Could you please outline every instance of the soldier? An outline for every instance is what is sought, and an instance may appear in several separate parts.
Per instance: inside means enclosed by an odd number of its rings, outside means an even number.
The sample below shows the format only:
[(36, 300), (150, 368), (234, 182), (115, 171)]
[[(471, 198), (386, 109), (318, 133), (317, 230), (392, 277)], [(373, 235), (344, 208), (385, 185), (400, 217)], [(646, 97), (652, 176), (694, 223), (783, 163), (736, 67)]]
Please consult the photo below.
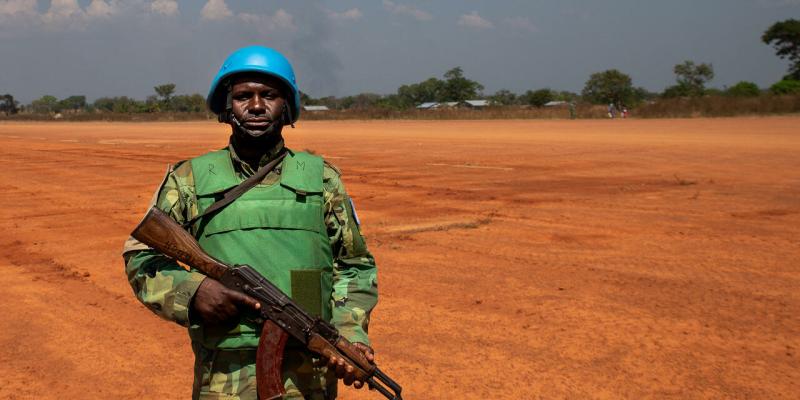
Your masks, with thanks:
[[(279, 52), (255, 45), (238, 50), (226, 59), (209, 90), (207, 105), (232, 131), (228, 147), (173, 165), (156, 193), (152, 203), (190, 231), (207, 253), (228, 264), (249, 264), (312, 313), (329, 320), (372, 361), (367, 330), (370, 313), (377, 301), (376, 265), (365, 244), (351, 200), (344, 189), (338, 170), (318, 156), (285, 148), (281, 128), (294, 124), (300, 113), (299, 93), (292, 66)], [(243, 315), (259, 307), (254, 299), (230, 290), (196, 270), (186, 270), (171, 259), (131, 238), (125, 244), (124, 255), (127, 276), (137, 298), (157, 315), (187, 327), (195, 357), (193, 399), (256, 399), (255, 357), (261, 327)], [(335, 399), (337, 378), (360, 389), (364, 382), (354, 381), (351, 369), (341, 359), (319, 360), (290, 340), (285, 349), (282, 374), (288, 399)], [(284, 153), (286, 158), (259, 183), (217, 213), (194, 220), (219, 198), (221, 193), (235, 186)]]

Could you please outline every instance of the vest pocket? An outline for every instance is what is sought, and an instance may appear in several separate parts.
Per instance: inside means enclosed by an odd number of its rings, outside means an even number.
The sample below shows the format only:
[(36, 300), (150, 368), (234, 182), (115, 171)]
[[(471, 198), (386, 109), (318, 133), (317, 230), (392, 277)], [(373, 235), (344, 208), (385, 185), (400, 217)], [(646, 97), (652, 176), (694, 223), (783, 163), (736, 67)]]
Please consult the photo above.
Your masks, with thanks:
[(321, 201), (310, 201), (303, 204), (293, 200), (263, 200), (243, 201), (239, 199), (228, 206), (210, 219), (205, 225), (202, 231), (203, 235), (207, 236), (230, 231), (262, 228), (271, 229), (289, 229), (310, 231), (319, 233), (321, 228), (324, 227)]

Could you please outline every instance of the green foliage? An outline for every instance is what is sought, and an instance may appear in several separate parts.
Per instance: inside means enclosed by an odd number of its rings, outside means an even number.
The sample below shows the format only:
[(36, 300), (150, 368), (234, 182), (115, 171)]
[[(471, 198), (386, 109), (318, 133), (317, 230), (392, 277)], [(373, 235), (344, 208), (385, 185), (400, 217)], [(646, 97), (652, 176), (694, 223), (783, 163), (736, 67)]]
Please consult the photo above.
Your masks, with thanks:
[(397, 99), (392, 103), (399, 107), (404, 108), (410, 108), (425, 102), (435, 102), (463, 101), (480, 97), (480, 93), (484, 88), (482, 84), (464, 77), (463, 71), (460, 67), (456, 67), (444, 73), (444, 81), (433, 77), (419, 83), (403, 85), (397, 89)]
[(0, 112), (6, 115), (15, 114), (19, 111), (18, 103), (11, 94), (5, 94), (0, 97)]
[(514, 93), (510, 91), (505, 89), (501, 89), (494, 94), (488, 97), (488, 98), (493, 104), (505, 106), (517, 104), (518, 100), (518, 96)]
[(133, 113), (138, 111), (142, 108), (135, 99), (129, 98), (126, 96), (122, 96), (120, 97), (115, 97), (112, 109), (113, 112), (118, 113)]
[(568, 91), (558, 91), (560, 92), (552, 91), (554, 97), (553, 100), (572, 102), (576, 101), (580, 97), (578, 94)]
[(372, 93), (363, 93), (353, 96), (349, 96), (342, 98), (340, 103), (340, 107), (344, 109), (366, 109), (378, 106), (380, 104), (382, 97), (381, 95)]
[(155, 92), (161, 98), (164, 103), (169, 103), (171, 97), (174, 92), (176, 85), (171, 83), (167, 83), (169, 84), (165, 84), (159, 85), (154, 87)]
[(745, 81), (741, 81), (726, 90), (725, 94), (736, 97), (756, 97), (760, 95), (761, 91), (757, 84), (751, 82)]
[(206, 106), (204, 97), (199, 94), (194, 94), (192, 95), (178, 95), (173, 97), (170, 102), (170, 109), (179, 112), (200, 112), (204, 111)]
[(444, 74), (443, 98), (439, 101), (456, 101), (460, 102), (480, 97), (480, 92), (484, 89), (483, 85), (475, 81), (466, 78), (463, 74), (463, 70), (459, 67), (455, 67)]
[(632, 97), (633, 101), (629, 104), (632, 106), (645, 101), (649, 101), (654, 99), (658, 97), (658, 94), (651, 92), (646, 89), (642, 87), (633, 87)]
[(404, 107), (409, 108), (425, 102), (442, 101), (445, 97), (444, 92), (445, 82), (433, 77), (422, 82), (408, 85), (403, 85), (398, 88), (397, 93), (400, 102)]
[(607, 104), (611, 103), (618, 104), (633, 104), (636, 100), (631, 77), (615, 69), (605, 71), (592, 74), (586, 83), (582, 93), (583, 98), (592, 103), (597, 104)]
[(86, 97), (81, 95), (82, 96), (71, 96), (66, 98), (59, 101), (58, 106), (59, 110), (67, 110), (76, 111), (86, 109), (87, 106)]
[(770, 88), (770, 92), (776, 95), (783, 95), (800, 94), (800, 80), (793, 80), (785, 79), (774, 84)]
[(97, 99), (93, 102), (93, 106), (96, 110), (101, 111), (111, 112), (113, 110), (114, 102), (113, 98), (106, 97), (102, 97)]
[(681, 97), (689, 96), (690, 97), (703, 96), (705, 89), (705, 84), (714, 78), (713, 65), (704, 63), (696, 64), (692, 61), (687, 60), (683, 63), (679, 64), (674, 67), (674, 72), (676, 76), (677, 84), (678, 89), (675, 90), (683, 95)]
[(675, 85), (667, 87), (662, 94), (662, 97), (666, 98), (691, 97), (691, 88), (685, 85)]
[(800, 20), (790, 19), (773, 24), (762, 36), (762, 41), (766, 44), (772, 44), (778, 56), (782, 59), (788, 59), (792, 63), (789, 69), (789, 74), (783, 79), (788, 80), (800, 80)]
[(46, 114), (50, 113), (59, 112), (60, 110), (57, 98), (53, 96), (49, 95), (45, 95), (39, 99), (32, 101), (31, 106), (32, 112), (39, 114)]
[(555, 99), (555, 93), (548, 88), (533, 91), (529, 90), (524, 93), (521, 97), (521, 102), (524, 104), (531, 105), (537, 107), (543, 107), (547, 103)]

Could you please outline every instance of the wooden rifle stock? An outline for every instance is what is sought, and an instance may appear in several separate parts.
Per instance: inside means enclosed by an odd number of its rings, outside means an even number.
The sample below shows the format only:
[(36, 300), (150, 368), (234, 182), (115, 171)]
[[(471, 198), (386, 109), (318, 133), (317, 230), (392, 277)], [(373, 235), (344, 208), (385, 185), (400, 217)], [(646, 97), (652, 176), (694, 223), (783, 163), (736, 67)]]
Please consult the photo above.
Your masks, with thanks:
[(209, 255), (201, 248), (194, 237), (166, 214), (157, 208), (152, 207), (131, 234), (134, 238), (168, 256), (200, 270), (206, 275), (219, 281), (230, 267)]

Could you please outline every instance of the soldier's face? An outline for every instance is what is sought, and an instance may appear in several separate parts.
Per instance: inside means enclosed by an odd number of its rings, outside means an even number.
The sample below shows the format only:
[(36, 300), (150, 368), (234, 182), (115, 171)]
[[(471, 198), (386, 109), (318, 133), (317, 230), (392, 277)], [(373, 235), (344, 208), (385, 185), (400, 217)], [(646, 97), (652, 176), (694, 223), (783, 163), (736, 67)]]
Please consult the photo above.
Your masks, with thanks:
[(232, 108), (233, 115), (239, 122), (243, 132), (253, 137), (259, 137), (280, 129), (282, 123), (281, 118), (286, 101), (286, 96), (278, 79), (260, 75), (241, 77), (235, 80), (231, 88)]

